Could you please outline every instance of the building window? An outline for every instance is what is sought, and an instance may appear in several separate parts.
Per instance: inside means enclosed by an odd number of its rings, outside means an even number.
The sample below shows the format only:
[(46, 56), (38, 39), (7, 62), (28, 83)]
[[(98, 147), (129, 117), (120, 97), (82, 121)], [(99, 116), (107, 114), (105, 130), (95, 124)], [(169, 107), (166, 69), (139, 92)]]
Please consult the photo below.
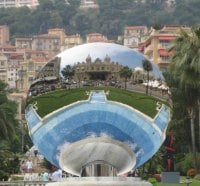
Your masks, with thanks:
[(34, 71), (34, 65), (33, 64), (29, 64), (28, 67), (29, 72), (30, 71)]
[(169, 41), (167, 40), (161, 40), (160, 43), (161, 44), (163, 48), (168, 48), (169, 46)]
[(169, 57), (167, 56), (160, 56), (160, 58), (161, 58), (163, 63), (168, 63), (169, 61)]
[(29, 81), (33, 81), (34, 79), (34, 77), (29, 77), (28, 79)]

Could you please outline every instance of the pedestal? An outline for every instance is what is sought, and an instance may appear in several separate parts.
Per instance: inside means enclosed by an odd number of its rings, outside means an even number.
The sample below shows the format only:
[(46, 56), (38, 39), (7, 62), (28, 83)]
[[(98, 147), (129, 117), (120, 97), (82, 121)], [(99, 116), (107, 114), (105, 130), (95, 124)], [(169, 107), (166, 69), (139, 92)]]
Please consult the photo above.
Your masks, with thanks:
[(144, 181), (137, 177), (70, 177), (68, 178), (62, 179), (62, 180), (58, 182), (49, 183), (45, 186), (152, 186), (152, 184), (146, 181)]
[(161, 177), (161, 182), (164, 183), (180, 183), (180, 173), (178, 172), (162, 172)]

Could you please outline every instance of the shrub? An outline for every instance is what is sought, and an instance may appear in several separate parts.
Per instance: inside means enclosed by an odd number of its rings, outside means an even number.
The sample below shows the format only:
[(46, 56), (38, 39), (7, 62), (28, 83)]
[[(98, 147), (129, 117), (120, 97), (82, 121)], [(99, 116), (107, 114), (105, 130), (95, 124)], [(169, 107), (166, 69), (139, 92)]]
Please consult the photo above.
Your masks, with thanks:
[(20, 175), (11, 175), (11, 180), (15, 180), (13, 181), (19, 180), (23, 180), (24, 178), (24, 176)]
[(200, 180), (200, 174), (198, 174), (194, 177), (196, 180)]
[(10, 175), (8, 175), (10, 174), (1, 170), (0, 171), (0, 180), (2, 180), (7, 181)]
[(161, 182), (161, 175), (159, 174), (154, 174), (153, 177), (159, 182)]
[[(176, 171), (179, 171), (181, 175), (185, 176), (187, 175), (187, 171), (192, 167), (194, 167), (193, 164), (194, 160), (193, 159), (193, 154), (191, 153), (183, 154), (183, 153), (179, 155), (179, 157), (180, 155), (179, 160), (181, 156), (181, 161), (180, 161), (177, 163), (176, 163), (175, 167)], [(177, 154), (176, 156), (178, 156)]]
[(149, 178), (148, 180), (153, 186), (157, 186), (157, 182), (156, 178)]
[(196, 174), (196, 170), (194, 168), (190, 168), (187, 172), (187, 176), (194, 178), (194, 177)]

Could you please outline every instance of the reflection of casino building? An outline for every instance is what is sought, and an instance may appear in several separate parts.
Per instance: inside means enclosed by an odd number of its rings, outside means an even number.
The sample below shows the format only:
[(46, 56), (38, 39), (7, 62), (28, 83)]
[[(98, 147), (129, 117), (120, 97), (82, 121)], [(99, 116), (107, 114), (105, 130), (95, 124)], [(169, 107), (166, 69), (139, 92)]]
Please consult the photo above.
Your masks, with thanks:
[(59, 79), (59, 74), (60, 62), (60, 58), (56, 57), (44, 66), (37, 75), (36, 77), (36, 81), (45, 80), (52, 80)]
[[(88, 55), (87, 59), (86, 57), (86, 62), (78, 63), (74, 65), (75, 69), (74, 80), (78, 81), (87, 80), (118, 80), (120, 79), (119, 72), (122, 68), (123, 66), (117, 62), (113, 62), (109, 57), (110, 56), (106, 56), (104, 60), (102, 62), (98, 57), (96, 60), (92, 61), (90, 55)], [(43, 68), (37, 76), (36, 78), (36, 82), (41, 80), (45, 80), (50, 81), (59, 79), (59, 73), (60, 59), (61, 58), (57, 57), (46, 65)]]
[(106, 56), (103, 62), (98, 58), (94, 61), (92, 61), (90, 56), (89, 55), (86, 59), (86, 62), (81, 62), (83, 63), (78, 62), (75, 66), (75, 79), (79, 80), (77, 81), (86, 80), (115, 80), (119, 79), (119, 71), (121, 70), (122, 66), (117, 62), (112, 62), (108, 55)]

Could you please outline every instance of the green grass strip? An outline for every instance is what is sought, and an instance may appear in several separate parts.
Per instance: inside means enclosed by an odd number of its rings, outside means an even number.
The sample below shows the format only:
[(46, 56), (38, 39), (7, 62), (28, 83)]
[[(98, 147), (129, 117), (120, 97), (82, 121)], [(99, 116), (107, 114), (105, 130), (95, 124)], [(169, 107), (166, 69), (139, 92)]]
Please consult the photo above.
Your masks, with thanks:
[(136, 109), (153, 118), (156, 114), (157, 113), (156, 108), (156, 103), (157, 101), (162, 102), (153, 97), (144, 95), (146, 94), (136, 93), (132, 91), (110, 87), (83, 87), (85, 88), (69, 89), (64, 89), (58, 90), (37, 96), (38, 97), (34, 97), (27, 103), (33, 103), (37, 102), (38, 111), (37, 109), (37, 111), (40, 116), (43, 117), (53, 111), (77, 101), (83, 100), (87, 100), (88, 99), (88, 95), (86, 95), (86, 91), (95, 90), (102, 90), (109, 91), (109, 96), (107, 96), (107, 99), (110, 100), (120, 102), (128, 105)]

